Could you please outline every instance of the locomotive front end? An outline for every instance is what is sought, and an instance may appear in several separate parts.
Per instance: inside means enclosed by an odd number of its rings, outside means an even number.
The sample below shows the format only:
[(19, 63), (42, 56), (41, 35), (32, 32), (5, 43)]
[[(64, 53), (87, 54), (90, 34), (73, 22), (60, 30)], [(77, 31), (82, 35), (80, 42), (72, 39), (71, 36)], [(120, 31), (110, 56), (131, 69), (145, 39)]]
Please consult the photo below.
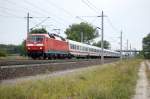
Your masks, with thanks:
[(26, 42), (26, 47), (28, 55), (28, 56), (33, 58), (42, 57), (43, 55), (43, 54), (45, 47), (44, 49), (44, 44), (45, 38), (44, 40), (44, 35), (40, 34), (30, 34), (27, 39)]

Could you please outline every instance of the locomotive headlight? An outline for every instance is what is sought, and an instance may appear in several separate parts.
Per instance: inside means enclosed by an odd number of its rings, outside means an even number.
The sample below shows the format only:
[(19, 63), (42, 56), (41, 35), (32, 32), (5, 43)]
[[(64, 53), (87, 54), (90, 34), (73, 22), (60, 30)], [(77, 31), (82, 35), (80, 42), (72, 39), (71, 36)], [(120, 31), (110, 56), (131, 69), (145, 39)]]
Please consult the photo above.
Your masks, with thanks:
[(42, 49), (42, 47), (39, 48)]
[(28, 50), (30, 50), (30, 47), (28, 47)]

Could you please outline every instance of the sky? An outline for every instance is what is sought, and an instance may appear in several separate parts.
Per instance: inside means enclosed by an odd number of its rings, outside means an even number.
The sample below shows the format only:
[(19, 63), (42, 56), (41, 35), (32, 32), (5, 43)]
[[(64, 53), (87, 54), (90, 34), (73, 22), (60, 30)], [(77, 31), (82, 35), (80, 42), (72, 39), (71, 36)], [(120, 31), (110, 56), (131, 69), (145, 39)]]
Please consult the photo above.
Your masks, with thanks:
[[(101, 27), (101, 18), (96, 17), (96, 16), (100, 16), (103, 9), (105, 17), (104, 18), (104, 39), (110, 42), (111, 44), (111, 48), (115, 50), (121, 48), (119, 47), (120, 37), (120, 33), (122, 30), (123, 34), (123, 49), (127, 49), (127, 38), (129, 42), (129, 47), (131, 43), (131, 49), (136, 49), (141, 50), (142, 48), (142, 38), (146, 36), (150, 31), (150, 0), (0, 0), (0, 30), (1, 28), (0, 35), (0, 44), (21, 44), (21, 43), (25, 38), (26, 40), (27, 32), (27, 19), (24, 17), (27, 17), (27, 13), (29, 12), (30, 16), (33, 17), (30, 21), (30, 28), (32, 28), (36, 26), (39, 27), (43, 27), (47, 29), (50, 33), (55, 33), (57, 32), (53, 30), (55, 29), (61, 29), (59, 35), (65, 37), (64, 30), (74, 23), (79, 23), (83, 21), (88, 22), (94, 26), (99, 27)], [(101, 32), (99, 29), (99, 32), (100, 36), (95, 40), (97, 41), (101, 39)], [(42, 22), (42, 24), (38, 25), (38, 24)], [(93, 17), (88, 17), (88, 16), (92, 16)], [(43, 22), (41, 21), (46, 20)], [(49, 17), (51, 18), (46, 18)]]

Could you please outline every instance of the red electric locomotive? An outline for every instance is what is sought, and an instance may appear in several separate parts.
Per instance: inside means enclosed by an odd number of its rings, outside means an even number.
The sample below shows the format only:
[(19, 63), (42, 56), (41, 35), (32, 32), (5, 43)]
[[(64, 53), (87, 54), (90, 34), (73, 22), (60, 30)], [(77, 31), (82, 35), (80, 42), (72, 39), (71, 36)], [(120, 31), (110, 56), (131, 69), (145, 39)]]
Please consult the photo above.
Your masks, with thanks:
[(47, 58), (51, 59), (52, 58), (63, 58), (70, 57), (69, 50), (68, 42), (63, 38), (55, 34), (49, 34), (45, 33), (47, 34), (29, 34), (26, 41), (26, 47), (28, 54), (28, 56), (34, 58), (38, 58), (36, 57), (40, 58), (40, 57), (45, 59)]

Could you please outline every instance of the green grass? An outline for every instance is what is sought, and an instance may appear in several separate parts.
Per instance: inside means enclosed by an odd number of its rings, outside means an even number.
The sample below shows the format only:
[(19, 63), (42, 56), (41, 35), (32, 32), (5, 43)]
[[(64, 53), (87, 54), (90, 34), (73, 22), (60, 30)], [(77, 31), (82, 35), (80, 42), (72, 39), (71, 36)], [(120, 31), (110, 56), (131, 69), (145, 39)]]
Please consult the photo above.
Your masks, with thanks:
[(103, 67), (101, 66), (91, 67), (87, 69), (81, 70), (80, 71), (58, 77), (53, 77), (49, 79), (45, 80), (27, 81), (28, 82), (19, 83), (16, 85), (6, 85), (0, 86), (0, 99), (130, 99), (133, 94), (134, 94), (134, 90), (138, 76), (137, 75), (139, 64), (141, 60), (125, 60), (125, 61), (112, 64), (104, 65)]

